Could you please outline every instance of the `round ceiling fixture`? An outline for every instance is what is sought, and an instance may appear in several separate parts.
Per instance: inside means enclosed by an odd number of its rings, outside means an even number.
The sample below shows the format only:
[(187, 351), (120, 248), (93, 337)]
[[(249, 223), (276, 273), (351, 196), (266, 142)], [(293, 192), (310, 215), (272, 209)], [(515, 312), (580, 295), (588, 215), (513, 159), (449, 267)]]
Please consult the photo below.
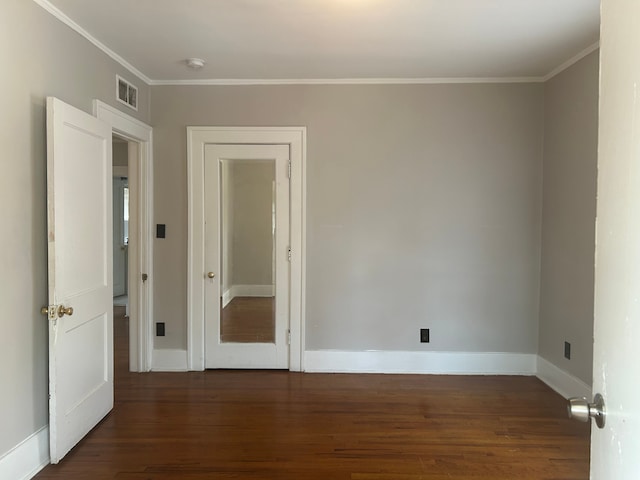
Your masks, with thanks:
[(197, 58), (189, 58), (185, 60), (187, 66), (192, 69), (200, 69), (205, 65), (205, 61), (203, 59)]

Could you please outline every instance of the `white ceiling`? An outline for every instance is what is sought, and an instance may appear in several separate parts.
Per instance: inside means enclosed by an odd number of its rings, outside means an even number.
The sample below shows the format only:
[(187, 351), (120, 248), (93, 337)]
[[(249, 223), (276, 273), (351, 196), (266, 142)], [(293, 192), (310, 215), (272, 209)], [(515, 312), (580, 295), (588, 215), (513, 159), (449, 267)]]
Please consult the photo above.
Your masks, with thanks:
[[(542, 78), (569, 59), (596, 44), (599, 34), (599, 0), (42, 0), (35, 0), (41, 4), (50, 2), (92, 37), (122, 58), (153, 83), (166, 83), (247, 80), (379, 79), (489, 78)], [(187, 57), (201, 57), (208, 63), (199, 71), (189, 70), (183, 62)]]

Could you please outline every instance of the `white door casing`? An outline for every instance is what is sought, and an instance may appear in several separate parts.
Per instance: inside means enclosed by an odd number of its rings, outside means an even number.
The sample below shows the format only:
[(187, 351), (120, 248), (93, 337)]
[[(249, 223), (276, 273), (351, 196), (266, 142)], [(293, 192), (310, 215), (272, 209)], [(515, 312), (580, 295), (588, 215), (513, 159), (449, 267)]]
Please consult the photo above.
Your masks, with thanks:
[[(112, 216), (111, 129), (109, 125), (50, 96), (47, 100), (47, 165), (49, 329), (49, 414), (51, 463), (56, 463), (113, 408)], [(73, 308), (66, 315), (58, 316), (58, 308)]]
[[(204, 146), (205, 193), (205, 262), (204, 271), (217, 273), (213, 280), (204, 275), (202, 279), (205, 284), (205, 348), (206, 368), (260, 368), (285, 369), (289, 367), (289, 354), (287, 340), (289, 325), (289, 263), (287, 259), (287, 249), (289, 245), (289, 180), (288, 175), (289, 145), (246, 145), (208, 144)], [(275, 343), (239, 343), (221, 342), (220, 334), (221, 264), (220, 234), (221, 230), (220, 202), (221, 182), (220, 176), (222, 160), (233, 162), (246, 161), (274, 161), (276, 218), (275, 241), (276, 258), (275, 263), (276, 272), (275, 287)]]
[(291, 248), (289, 305), (291, 340), (289, 351), (289, 370), (302, 372), (304, 365), (303, 359), (304, 345), (304, 261), (305, 209), (306, 195), (305, 191), (306, 127), (187, 127), (188, 207), (188, 225), (187, 332), (187, 361), (189, 370), (205, 370), (205, 289), (208, 285), (205, 279), (205, 206), (204, 180), (205, 174), (204, 161), (205, 145), (214, 144), (238, 144), (289, 145), (291, 164), (290, 195), (290, 242)]
[[(153, 197), (153, 168), (152, 155), (153, 133), (152, 128), (144, 123), (99, 100), (94, 100), (93, 114), (110, 125), (113, 133), (128, 140), (128, 157), (129, 161), (128, 176), (130, 192), (129, 205), (128, 287), (129, 335), (130, 371), (139, 372), (146, 372), (150, 370), (153, 341), (152, 328), (153, 308)], [(142, 273), (147, 274), (147, 280), (142, 282)]]
[(595, 480), (634, 480), (640, 478), (640, 363), (637, 357), (637, 342), (640, 338), (640, 120), (640, 102), (638, 85), (640, 85), (640, 58), (637, 53), (640, 42), (640, 3), (636, 0), (602, 0), (601, 51), (598, 177), (595, 280), (593, 392), (603, 394), (606, 411), (606, 423), (603, 430), (592, 424), (591, 437), (591, 478)]

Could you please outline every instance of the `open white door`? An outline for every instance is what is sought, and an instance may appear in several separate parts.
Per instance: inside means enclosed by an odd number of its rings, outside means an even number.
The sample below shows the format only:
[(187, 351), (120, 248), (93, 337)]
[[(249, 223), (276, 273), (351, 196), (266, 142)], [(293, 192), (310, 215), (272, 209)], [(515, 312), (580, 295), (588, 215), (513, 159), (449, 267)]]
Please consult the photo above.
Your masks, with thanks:
[(50, 454), (52, 463), (56, 463), (113, 408), (112, 211), (112, 170), (111, 126), (54, 98), (47, 98), (47, 164), (49, 303), (48, 309), (49, 335)]
[(640, 50), (640, 2), (636, 0), (602, 0), (600, 109), (595, 290), (594, 367), (593, 392), (603, 394), (606, 412), (604, 429), (592, 424), (591, 478), (595, 480), (635, 480), (640, 478), (640, 365), (637, 342), (640, 338), (640, 95)]

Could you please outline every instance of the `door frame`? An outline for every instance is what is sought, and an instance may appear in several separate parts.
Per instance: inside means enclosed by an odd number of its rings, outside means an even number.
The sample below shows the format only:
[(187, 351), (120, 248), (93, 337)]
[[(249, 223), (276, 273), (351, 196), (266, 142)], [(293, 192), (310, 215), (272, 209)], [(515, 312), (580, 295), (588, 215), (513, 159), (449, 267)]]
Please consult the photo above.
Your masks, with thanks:
[(291, 242), (289, 319), (291, 336), (289, 355), (289, 371), (304, 371), (304, 349), (305, 341), (304, 302), (306, 223), (306, 127), (237, 127), (189, 126), (187, 130), (188, 208), (187, 343), (187, 368), (192, 371), (201, 371), (205, 369), (205, 262), (205, 234), (204, 223), (205, 215), (204, 192), (204, 145), (209, 144), (288, 144), (290, 149), (291, 174), (290, 181), (290, 234)]
[[(153, 171), (152, 153), (153, 135), (152, 127), (97, 99), (93, 103), (93, 115), (112, 126), (112, 133), (129, 140), (129, 185), (136, 189), (130, 204), (130, 214), (132, 219), (135, 214), (138, 236), (137, 241), (130, 242), (128, 264), (129, 306), (130, 317), (129, 332), (130, 372), (148, 372), (151, 368), (152, 343), (153, 291)], [(142, 282), (141, 273), (147, 273), (147, 280)]]

